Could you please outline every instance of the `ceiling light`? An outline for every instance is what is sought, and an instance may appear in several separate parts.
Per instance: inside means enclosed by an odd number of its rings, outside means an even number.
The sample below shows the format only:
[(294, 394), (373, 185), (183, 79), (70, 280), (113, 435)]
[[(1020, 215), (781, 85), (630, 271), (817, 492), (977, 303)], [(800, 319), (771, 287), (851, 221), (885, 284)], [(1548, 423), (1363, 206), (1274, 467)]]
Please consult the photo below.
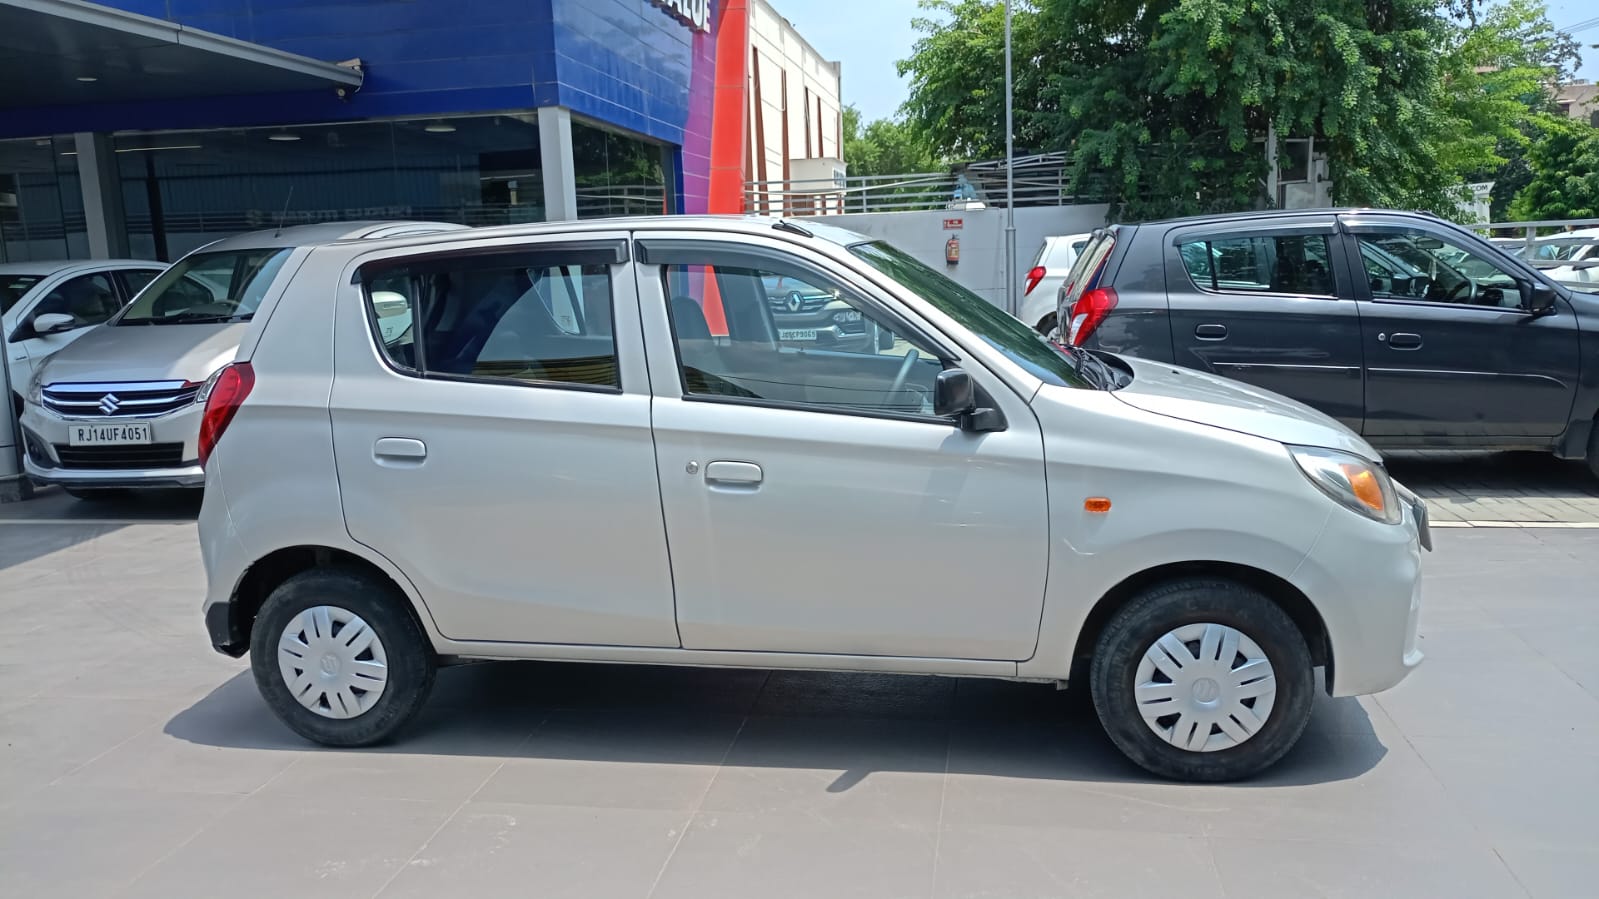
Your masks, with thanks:
[(76, 78), (77, 81), (83, 83), (93, 83), (99, 80), (97, 76), (87, 75), (81, 75)]
[(457, 130), (455, 125), (444, 121), (434, 121), (425, 126), (424, 131), (431, 133), (453, 133)]
[(283, 142), (290, 142), (302, 140), (300, 136), (291, 132), (281, 131), (269, 135), (268, 139), (272, 141)]

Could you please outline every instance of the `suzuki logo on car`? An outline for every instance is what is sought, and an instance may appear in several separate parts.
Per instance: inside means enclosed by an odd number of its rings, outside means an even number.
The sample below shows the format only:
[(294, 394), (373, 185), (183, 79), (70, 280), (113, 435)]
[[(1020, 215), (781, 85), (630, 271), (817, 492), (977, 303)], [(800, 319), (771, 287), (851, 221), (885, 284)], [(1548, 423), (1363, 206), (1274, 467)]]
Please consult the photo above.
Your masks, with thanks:
[(120, 399), (114, 394), (107, 394), (99, 401), (98, 406), (105, 415), (113, 415), (120, 407)]

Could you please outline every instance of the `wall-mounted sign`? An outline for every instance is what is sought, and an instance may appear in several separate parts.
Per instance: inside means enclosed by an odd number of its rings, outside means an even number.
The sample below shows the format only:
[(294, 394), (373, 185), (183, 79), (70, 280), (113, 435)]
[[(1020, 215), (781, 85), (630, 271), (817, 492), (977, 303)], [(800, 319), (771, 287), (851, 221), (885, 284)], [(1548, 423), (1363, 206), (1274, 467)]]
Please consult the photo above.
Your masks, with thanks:
[(650, 0), (650, 2), (691, 28), (706, 32), (710, 31), (710, 0)]
[(943, 230), (959, 230), (963, 228), (963, 218), (947, 218), (943, 220)]

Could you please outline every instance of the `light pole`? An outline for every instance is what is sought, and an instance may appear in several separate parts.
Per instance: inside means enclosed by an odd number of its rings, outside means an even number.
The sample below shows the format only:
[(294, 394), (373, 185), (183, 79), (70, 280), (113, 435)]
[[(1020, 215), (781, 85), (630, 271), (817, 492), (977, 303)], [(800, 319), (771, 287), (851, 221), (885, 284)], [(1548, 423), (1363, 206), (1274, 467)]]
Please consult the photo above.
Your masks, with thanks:
[(1016, 280), (1014, 276), (1016, 268), (1016, 231), (1014, 209), (1014, 175), (1012, 59), (1012, 19), (1011, 0), (1004, 1), (1005, 105), (1006, 151), (1006, 210), (1005, 245), (1006, 311), (1015, 317), (1019, 312)]

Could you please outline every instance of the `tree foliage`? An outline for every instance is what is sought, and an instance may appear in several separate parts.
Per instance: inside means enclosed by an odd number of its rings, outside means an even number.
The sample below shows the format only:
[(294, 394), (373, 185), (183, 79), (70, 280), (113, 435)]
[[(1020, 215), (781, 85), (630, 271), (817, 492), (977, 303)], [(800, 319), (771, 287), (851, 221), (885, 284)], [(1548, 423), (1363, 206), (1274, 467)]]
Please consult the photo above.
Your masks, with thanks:
[(1540, 132), (1528, 151), (1528, 164), (1533, 174), (1511, 203), (1508, 214), (1512, 219), (1523, 221), (1599, 217), (1599, 129), (1580, 121), (1550, 116), (1540, 124)]
[(939, 168), (939, 162), (925, 143), (905, 122), (894, 119), (878, 119), (862, 126), (860, 111), (851, 104), (843, 110), (843, 151), (850, 175), (886, 175), (925, 172)]
[[(1466, 179), (1489, 177), (1523, 148), (1549, 98), (1544, 85), (1571, 68), (1573, 45), (1552, 29), (1538, 0), (1513, 0), (1485, 9), (1468, 0), (1034, 0), (1018, 3), (1014, 24), (1017, 142), (1030, 148), (1066, 152), (1079, 189), (1093, 176), (1109, 177), (1108, 197), (1127, 218), (1264, 205), (1265, 137), (1274, 130), (1279, 139), (1312, 137), (1327, 157), (1336, 202), (1419, 208), (1455, 215)], [(900, 70), (910, 77), (911, 96), (904, 108), (910, 127), (943, 152), (956, 156), (1003, 156), (1003, 11), (995, 0), (924, 0), (922, 7), (937, 16), (914, 21), (922, 36)]]

